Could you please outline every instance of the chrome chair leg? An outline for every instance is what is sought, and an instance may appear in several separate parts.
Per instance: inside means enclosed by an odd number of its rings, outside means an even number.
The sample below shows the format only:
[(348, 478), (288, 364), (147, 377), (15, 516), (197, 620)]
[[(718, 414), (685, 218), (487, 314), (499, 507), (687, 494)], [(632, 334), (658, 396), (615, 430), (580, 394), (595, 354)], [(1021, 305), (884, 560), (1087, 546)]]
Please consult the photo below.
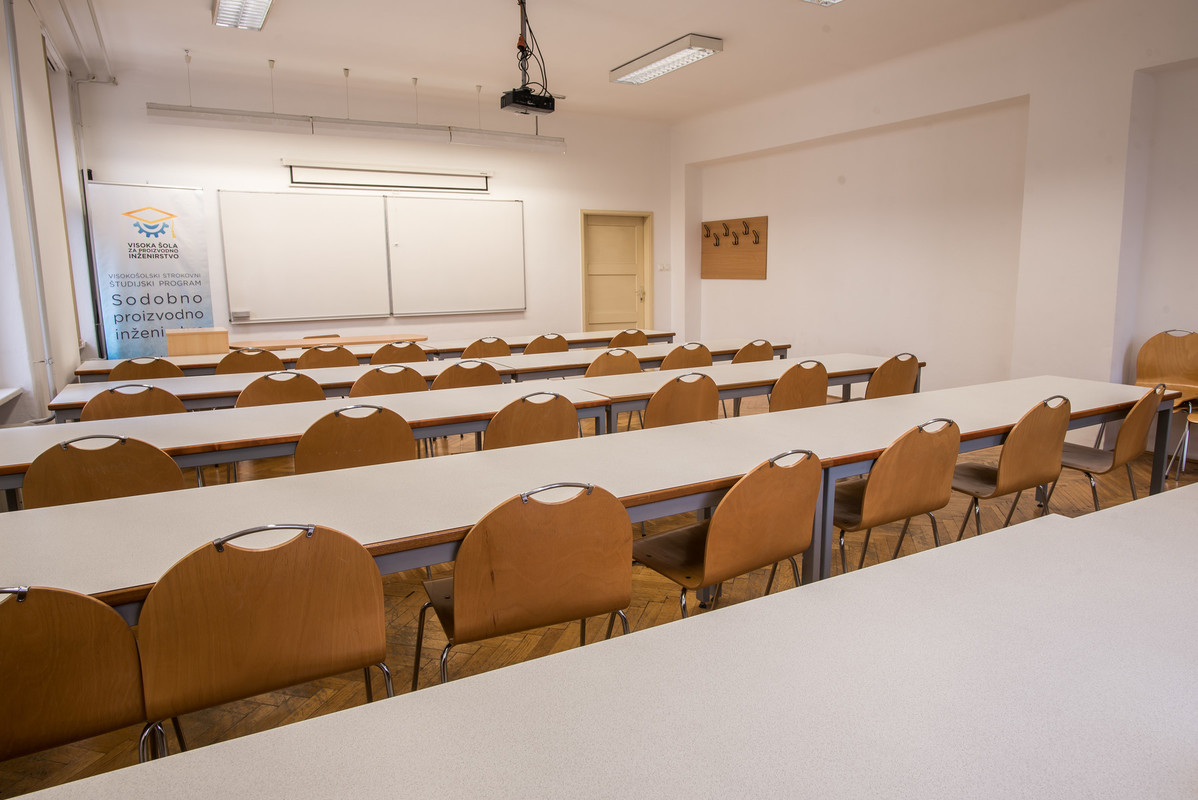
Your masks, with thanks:
[(440, 661), (440, 673), (442, 685), (448, 682), (447, 659), (453, 643), (447, 643), (441, 654)]
[(840, 559), (842, 563), (842, 574), (847, 574), (847, 568), (845, 548), (845, 531), (842, 529), (840, 533), (839, 543)]
[(586, 642), (586, 617), (580, 619), (580, 635), (579, 646), (585, 646)]
[(933, 512), (927, 512), (927, 515), (930, 519), (932, 524), (935, 547), (939, 547), (941, 544), (938, 531), (938, 527), (936, 519)]
[(904, 522), (904, 524), (894, 552), (891, 560), (898, 559), (902, 544), (908, 531), (908, 530), (912, 518), (907, 518)]
[(1131, 464), (1129, 463), (1125, 465), (1127, 471), (1131, 493), (1133, 501), (1138, 499), (1137, 493), (1133, 476)]
[(871, 529), (867, 529), (865, 539), (863, 544), (863, 548), (857, 569), (862, 569), (864, 564), (872, 532), (872, 527)]
[(775, 562), (772, 566), (770, 574), (764, 594), (769, 595), (771, 591), (774, 579), (778, 569), (778, 562)]
[(1040, 491), (1044, 493), (1045, 497), (1040, 514), (1041, 517), (1046, 516), (1049, 512), (1049, 505), (1052, 495), (1055, 491), (1056, 483), (1060, 481), (1058, 476), (1058, 481), (1054, 482), (1051, 487), (1045, 486), (1040, 487)]
[(139, 763), (144, 763), (150, 760), (156, 754), (157, 750), (156, 729), (160, 724), (156, 722), (148, 722), (143, 728), (138, 741), (138, 753)]
[(605, 639), (610, 639), (614, 626), (614, 622), (618, 615), (621, 620), (623, 635), (628, 635), (629, 631), (629, 624), (624, 610), (616, 610), (609, 615), (609, 622)]
[(956, 541), (960, 541), (968, 524), (971, 515), (973, 516), (976, 524), (977, 535), (981, 536), (980, 509), (980, 501), (977, 497), (971, 499), (971, 503), (963, 519)]
[(1083, 472), (1089, 480), (1091, 488), (1095, 511), (1100, 511), (1099, 499), (1096, 486), (1095, 476), (1088, 472)]
[[(374, 666), (378, 667), (384, 678), (386, 697), (394, 697), (394, 688), (391, 674), (388, 668), (384, 662), (377, 662)], [(372, 687), (370, 677), (369, 667), (364, 669), (366, 678), (367, 694), (367, 702), (373, 702)]]
[[(1006, 518), (1002, 527), (1008, 527), (1021, 497), (1022, 490), (1017, 491), (1013, 502)], [(1047, 496), (1046, 498), (1045, 508), (1047, 508)]]
[(796, 560), (794, 556), (788, 558), (791, 565), (796, 588), (801, 585), (800, 571)]
[(680, 603), (681, 615), (683, 619), (688, 618), (688, 614), (686, 600), (686, 594), (687, 590), (683, 587), (680, 593)]
[[(188, 750), (181, 727), (179, 718), (175, 716), (171, 718), (172, 725), (182, 753)], [(162, 734), (165, 738), (165, 733)]]
[(422, 606), (419, 616), (414, 659), (412, 681), (412, 691), (416, 691), (418, 682), (420, 664), (420, 660), (427, 612), (432, 606), (431, 600)]

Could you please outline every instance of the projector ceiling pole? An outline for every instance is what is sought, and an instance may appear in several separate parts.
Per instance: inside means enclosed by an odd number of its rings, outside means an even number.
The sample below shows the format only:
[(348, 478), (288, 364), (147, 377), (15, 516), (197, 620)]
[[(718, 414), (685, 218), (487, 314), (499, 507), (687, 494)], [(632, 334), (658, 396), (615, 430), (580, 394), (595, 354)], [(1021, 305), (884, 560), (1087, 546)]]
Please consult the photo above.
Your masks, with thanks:
[(525, 0), (518, 0), (518, 4), (520, 8), (521, 24), (521, 29), (517, 47), (518, 51), (518, 62), (521, 74), (521, 88), (526, 87), (528, 83), (527, 28), (527, 18)]

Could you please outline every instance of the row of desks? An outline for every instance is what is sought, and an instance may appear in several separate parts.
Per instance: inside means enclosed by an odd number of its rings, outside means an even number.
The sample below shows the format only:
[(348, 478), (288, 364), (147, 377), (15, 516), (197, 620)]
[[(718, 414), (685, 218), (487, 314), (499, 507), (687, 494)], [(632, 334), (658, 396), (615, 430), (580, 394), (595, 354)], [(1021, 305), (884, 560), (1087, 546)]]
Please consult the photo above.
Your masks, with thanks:
[[(348, 337), (302, 340), (284, 340), (238, 343), (236, 347), (256, 347), (274, 351), (288, 368), (292, 368), (305, 350), (322, 345), (340, 345), (351, 351), (365, 365), (382, 345), (394, 341), (408, 341), (414, 337), (401, 335), (395, 338), (383, 337)], [(214, 354), (178, 356), (165, 356), (165, 360), (175, 363), (188, 375), (212, 374), (217, 364), (225, 354)], [(619, 330), (561, 333), (571, 349), (604, 348)], [(474, 339), (456, 339), (419, 343), (430, 357), (439, 359), (460, 358), (464, 350)], [(82, 382), (103, 381), (120, 359), (91, 359), (83, 362), (76, 371), (76, 375)], [(645, 330), (649, 343), (672, 343), (675, 333), (670, 331)], [(514, 353), (520, 353), (535, 336), (522, 335), (513, 337), (503, 337)]]
[(1198, 588), (1191, 566), (1198, 558), (1193, 525), (1198, 486), (1179, 489), (1074, 520), (1052, 516), (821, 582), (596, 644), (49, 789), (46, 798), (208, 798), (235, 794), (264, 798), (379, 797), (395, 791), (437, 797), (914, 797), (938, 799), (1193, 797), (1198, 733), (1193, 675), (1198, 646)]
[[(366, 403), (391, 409), (408, 421), (418, 439), (483, 431), (493, 416), (508, 403), (537, 390), (560, 393), (574, 404), (581, 419), (596, 418), (600, 432), (614, 429), (617, 412), (643, 408), (654, 391), (677, 375), (698, 371), (713, 377), (723, 399), (768, 393), (778, 378), (793, 364), (788, 361), (773, 360), (740, 364), (723, 363), (703, 368), (576, 379), (535, 384), (519, 383), (354, 398), (332, 397), (322, 401), (123, 419), (73, 423), (69, 426), (26, 426), (0, 430), (0, 489), (19, 488), (28, 465), (41, 452), (67, 438), (96, 434), (124, 435), (150, 442), (173, 457), (182, 468), (291, 454), (304, 431), (323, 416), (350, 403)], [(866, 381), (884, 358), (857, 354), (816, 355), (829, 372), (829, 384), (845, 386)], [(187, 381), (176, 377), (158, 383)]]
[[(83, 407), (90, 398), (113, 387), (133, 383), (160, 387), (178, 396), (188, 408), (226, 408), (234, 405), (238, 395), (249, 383), (265, 373), (239, 373), (223, 375), (213, 374), (119, 382), (97, 381), (67, 385), (48, 405), (59, 422), (77, 420)], [(534, 355), (518, 355), (480, 359), (492, 364), (504, 379), (517, 381), (582, 375), (601, 351), (575, 350), (561, 353)], [(295, 370), (315, 379), (329, 397), (344, 397), (358, 378), (376, 367), (359, 365), (343, 367)], [(636, 355), (644, 369), (657, 367), (674, 346), (667, 344), (653, 344), (628, 349)], [(739, 339), (712, 340), (708, 345), (715, 362), (730, 361), (745, 342)], [(404, 364), (420, 373), (430, 383), (452, 364), (459, 363), (457, 358)], [(776, 355), (785, 356), (790, 344), (779, 344), (774, 347)]]
[[(998, 443), (1029, 407), (1058, 393), (1071, 398), (1073, 428), (1121, 418), (1142, 394), (1140, 387), (1045, 376), (902, 396), (497, 450), (25, 511), (0, 516), (0, 585), (34, 584), (60, 587), (97, 595), (133, 616), (150, 585), (178, 559), (214, 536), (268, 522), (315, 522), (341, 530), (367, 545), (384, 573), (450, 561), (466, 531), (491, 508), (521, 491), (559, 481), (588, 482), (605, 487), (623, 501), (633, 522), (715, 505), (724, 491), (753, 466), (780, 452), (795, 448), (811, 449), (823, 460), (824, 480), (816, 534), (803, 563), (806, 580), (829, 576), (833, 537), (832, 514), (837, 476), (865, 473), (881, 450), (909, 428), (935, 417), (953, 418), (962, 430), (962, 452)], [(1159, 410), (1152, 492), (1161, 490), (1172, 397)]]

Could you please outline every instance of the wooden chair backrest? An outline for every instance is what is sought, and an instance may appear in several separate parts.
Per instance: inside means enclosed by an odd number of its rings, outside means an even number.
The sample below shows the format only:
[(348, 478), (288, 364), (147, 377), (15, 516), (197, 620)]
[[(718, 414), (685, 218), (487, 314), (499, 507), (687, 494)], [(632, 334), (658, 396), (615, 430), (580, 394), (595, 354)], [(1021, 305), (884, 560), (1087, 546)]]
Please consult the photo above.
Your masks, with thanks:
[(626, 329), (617, 333), (608, 344), (608, 348), (619, 348), (635, 346), (643, 346), (648, 344), (648, 339), (644, 331), (637, 329)]
[(1198, 385), (1198, 333), (1192, 331), (1170, 330), (1155, 334), (1143, 344), (1137, 354), (1136, 367), (1136, 381), (1144, 383), (1164, 383), (1169, 386), (1187, 385), (1192, 386)]
[(599, 487), (583, 488), (568, 500), (547, 503), (528, 493), (511, 498), (486, 514), (465, 536), (457, 555), (454, 571), (454, 618), (455, 642), (462, 643), (606, 613), (627, 607), (631, 599), (631, 534), (628, 513), (613, 495)]
[(876, 460), (869, 474), (862, 502), (860, 529), (869, 528), (937, 510), (947, 505), (951, 497), (953, 473), (960, 447), (960, 429), (952, 420), (937, 419), (910, 429), (886, 448)]
[(489, 363), (480, 361), (461, 361), (451, 365), (437, 375), (431, 385), (431, 390), (480, 386), (502, 384), (502, 378), (496, 369)]
[(643, 372), (639, 359), (629, 350), (622, 348), (615, 348), (599, 354), (588, 367), (585, 372), (585, 377), (592, 377), (609, 375), (632, 374)]
[(183, 402), (173, 394), (161, 388), (145, 385), (128, 384), (108, 389), (92, 397), (84, 406), (80, 415), (82, 421), (100, 420), (185, 412), (186, 408)]
[(762, 339), (757, 339), (741, 347), (734, 356), (732, 360), (734, 364), (758, 361), (767, 361), (772, 360), (774, 356), (772, 344), (768, 340)]
[(416, 370), (399, 364), (385, 364), (362, 374), (351, 387), (349, 397), (353, 398), (371, 395), (402, 393), (417, 391), (427, 391), (429, 387), (428, 380)]
[(656, 391), (650, 398), (644, 412), (643, 427), (647, 428), (717, 419), (719, 407), (718, 389), (713, 379), (700, 373), (687, 373), (671, 380)]
[(276, 371), (285, 369), (282, 361), (275, 353), (265, 350), (249, 348), (232, 351), (222, 358), (215, 368), (215, 374), (227, 374)]
[(423, 362), (428, 360), (428, 353), (415, 342), (405, 341), (385, 344), (373, 353), (370, 361), (371, 365)]
[(550, 333), (536, 336), (523, 350), (523, 354), (537, 354), (557, 352), (566, 352), (569, 348), (569, 344), (565, 337), (555, 333)]
[(352, 352), (343, 346), (335, 344), (325, 344), (306, 349), (299, 357), (296, 362), (296, 369), (308, 369), (332, 367), (353, 366), (358, 365), (358, 359)]
[[(181, 489), (185, 488), (182, 472), (176, 463), (160, 449), (141, 440), (118, 436), (97, 435), (81, 437), (52, 446), (35, 458), (27, 470), (22, 487), (25, 508), (37, 508)], [(107, 439), (112, 441), (101, 447), (79, 447), (76, 443), (85, 439)]]
[(139, 357), (122, 361), (109, 370), (108, 381), (133, 381), (149, 379), (179, 377), (185, 376), (182, 369), (175, 364), (160, 358), (153, 358)]
[(159, 720), (374, 664), (385, 659), (386, 642), (381, 579), (373, 560), (362, 545), (342, 532), (310, 525), (288, 541), (273, 547), (252, 549), (229, 543), (207, 543), (178, 561), (151, 588), (140, 614), (138, 637), (148, 719)]
[(321, 386), (312, 378), (299, 372), (281, 371), (266, 374), (256, 379), (246, 386), (239, 394), (234, 406), (238, 408), (296, 402), (323, 400), (325, 396)]
[(821, 362), (814, 360), (806, 360), (788, 368), (776, 382), (771, 391), (769, 399), (769, 408), (770, 412), (810, 407), (821, 406), (826, 403), (828, 388), (828, 376), (826, 368)]
[(416, 443), (410, 425), (396, 412), (378, 406), (356, 405), (336, 410), (313, 423), (299, 439), (294, 455), (295, 472), (299, 474), (415, 459), (417, 455)]
[(86, 738), (145, 721), (140, 667), (136, 643), (130, 627), (112, 608), (88, 596), (58, 589), (32, 587), (0, 596), (0, 708), (4, 708), (4, 720), (0, 728), (0, 761)]
[(995, 496), (1000, 496), (1054, 482), (1060, 474), (1062, 452), (1071, 412), (1070, 400), (1061, 396), (1054, 396), (1038, 403), (1019, 420), (1005, 439), (1000, 453)]
[(680, 369), (712, 366), (713, 362), (711, 353), (705, 345), (697, 342), (690, 342), (674, 348), (664, 357), (660, 366), (660, 370)]
[(462, 358), (472, 359), (477, 358), (505, 356), (511, 356), (510, 346), (500, 337), (485, 337), (472, 342), (463, 349)]
[(1161, 405), (1166, 388), (1165, 383), (1160, 383), (1145, 394), (1132, 408), (1125, 417), (1116, 437), (1113, 459), (1112, 469), (1122, 466), (1146, 451), (1148, 433), (1155, 415)]
[(506, 447), (577, 438), (579, 434), (579, 422), (575, 406), (563, 396), (550, 392), (536, 392), (522, 397), (508, 404), (497, 412), (488, 424), (483, 439), (484, 450), (492, 450)]
[(305, 340), (322, 339), (331, 339), (340, 338), (340, 333), (323, 333), (325, 334), (307, 335), (301, 338)]
[(702, 585), (713, 585), (805, 552), (811, 544), (815, 509), (819, 493), (822, 472), (819, 458), (804, 451), (785, 455), (798, 455), (799, 459), (788, 466), (782, 464), (789, 459), (781, 455), (760, 464), (740, 479), (721, 500), (710, 521), (706, 543)]
[(878, 366), (868, 381), (864, 397), (870, 399), (914, 393), (919, 371), (919, 359), (910, 353), (902, 353), (888, 359)]

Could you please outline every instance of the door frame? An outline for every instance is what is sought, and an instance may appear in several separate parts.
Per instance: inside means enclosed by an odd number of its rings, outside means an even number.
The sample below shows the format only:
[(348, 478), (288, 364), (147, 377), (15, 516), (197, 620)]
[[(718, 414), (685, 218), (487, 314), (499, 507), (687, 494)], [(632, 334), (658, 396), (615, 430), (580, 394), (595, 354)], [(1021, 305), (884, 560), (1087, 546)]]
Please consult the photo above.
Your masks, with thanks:
[(586, 225), (588, 216), (602, 216), (633, 217), (641, 219), (644, 229), (643, 243), (644, 283), (645, 299), (643, 304), (645, 329), (653, 329), (654, 307), (654, 276), (655, 266), (653, 260), (653, 212), (635, 211), (613, 211), (589, 209), (582, 209), (580, 213), (580, 274), (581, 284), (580, 327), (586, 328), (587, 287), (585, 254), (586, 250)]

